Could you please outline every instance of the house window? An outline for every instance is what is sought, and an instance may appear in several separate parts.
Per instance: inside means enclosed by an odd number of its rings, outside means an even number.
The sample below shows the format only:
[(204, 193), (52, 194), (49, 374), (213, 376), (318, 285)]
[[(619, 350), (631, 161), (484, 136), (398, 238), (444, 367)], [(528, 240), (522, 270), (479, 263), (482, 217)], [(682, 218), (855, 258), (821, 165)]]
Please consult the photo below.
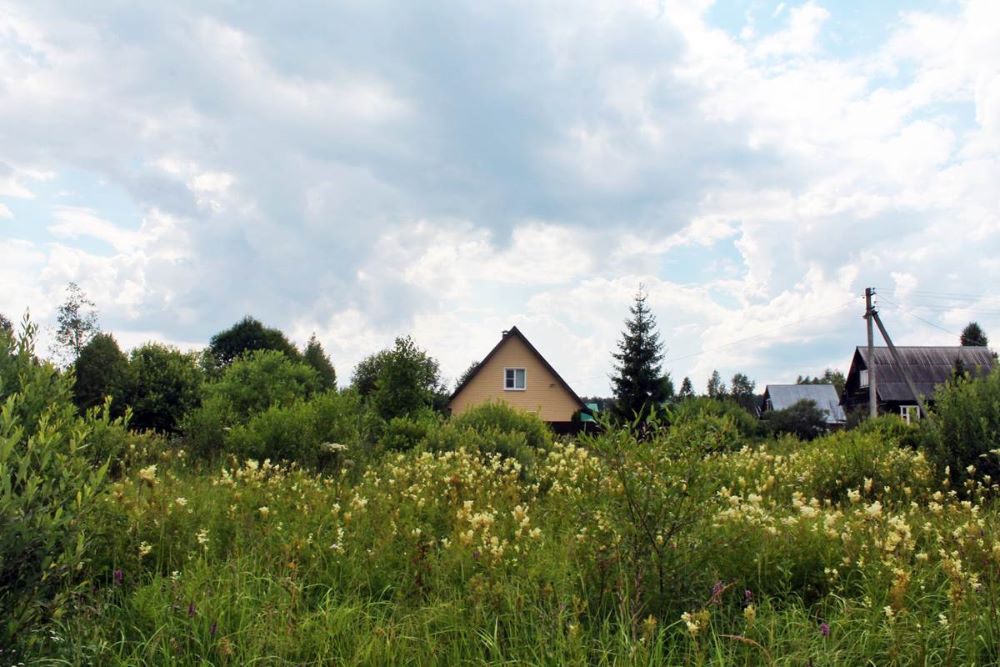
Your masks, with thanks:
[(902, 405), (900, 408), (900, 414), (902, 419), (907, 423), (913, 423), (919, 419), (919, 408), (915, 405)]
[(526, 390), (526, 369), (522, 368), (505, 368), (504, 390)]
[(859, 370), (859, 382), (861, 389), (869, 386), (868, 370)]

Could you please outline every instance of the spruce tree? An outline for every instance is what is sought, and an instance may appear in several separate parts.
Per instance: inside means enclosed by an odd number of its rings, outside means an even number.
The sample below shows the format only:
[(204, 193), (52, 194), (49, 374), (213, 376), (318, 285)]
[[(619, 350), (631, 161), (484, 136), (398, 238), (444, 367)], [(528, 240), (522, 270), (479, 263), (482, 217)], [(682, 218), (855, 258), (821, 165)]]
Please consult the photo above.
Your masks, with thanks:
[(673, 388), (668, 374), (662, 372), (663, 347), (656, 329), (656, 321), (646, 303), (647, 297), (641, 287), (630, 310), (631, 317), (626, 322), (622, 337), (618, 344), (618, 352), (614, 354), (616, 375), (611, 378), (616, 401), (615, 413), (623, 419), (647, 418), (653, 408), (672, 396)]

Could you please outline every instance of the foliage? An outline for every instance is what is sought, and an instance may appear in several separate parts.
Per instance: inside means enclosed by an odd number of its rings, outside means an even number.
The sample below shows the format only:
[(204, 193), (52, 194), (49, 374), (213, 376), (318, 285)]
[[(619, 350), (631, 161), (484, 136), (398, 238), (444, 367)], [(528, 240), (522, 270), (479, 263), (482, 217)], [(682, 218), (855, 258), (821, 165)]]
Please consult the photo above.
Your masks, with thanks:
[(357, 434), (357, 421), (360, 405), (357, 395), (352, 393), (325, 392), (307, 400), (300, 399), (286, 405), (275, 403), (265, 410), (255, 414), (245, 423), (233, 427), (226, 437), (226, 450), (242, 458), (294, 462), (306, 466), (314, 467), (341, 463), (345, 458), (358, 450), (361, 444)]
[(731, 382), (731, 386), (729, 398), (753, 415), (757, 414), (758, 405), (755, 390), (755, 382), (746, 375), (738, 372), (733, 375)]
[[(26, 321), (23, 331), (17, 340), (6, 334), (0, 335), (0, 527), (0, 607), (5, 611), (0, 622), (0, 646), (10, 647), (26, 641), (22, 633), (42, 621), (72, 609), (74, 596), (87, 586), (87, 565), (91, 541), (83, 521), (93, 510), (105, 476), (107, 464), (92, 468), (89, 459), (95, 427), (92, 418), (80, 419), (73, 404), (70, 377), (60, 375), (50, 364), (41, 362), (34, 356), (35, 327)], [(122, 424), (105, 419), (97, 428), (124, 434)]]
[(385, 421), (414, 414), (426, 408), (442, 408), (445, 400), (444, 388), (441, 382), (438, 362), (425, 351), (417, 347), (413, 340), (409, 336), (396, 338), (393, 348), (383, 350), (362, 360), (355, 369), (352, 384), (361, 396), (367, 399), (377, 415)]
[(460, 375), (455, 384), (456, 390), (472, 377), (478, 368), (481, 362), (477, 360), (472, 362), (462, 374)]
[(66, 289), (67, 294), (66, 301), (58, 308), (54, 350), (59, 358), (67, 365), (74, 362), (79, 356), (84, 347), (99, 331), (97, 315), (93, 302), (89, 300), (83, 290), (74, 282), (70, 282)]
[(318, 373), (305, 363), (292, 360), (282, 352), (271, 350), (257, 350), (248, 353), (227, 367), (217, 380), (202, 385), (200, 407), (189, 412), (182, 421), (181, 428), (189, 447), (196, 456), (211, 458), (224, 450), (226, 432), (233, 427), (247, 422), (255, 415), (274, 407), (287, 407), (312, 395), (319, 389), (320, 382)]
[(928, 453), (942, 470), (947, 470), (956, 489), (963, 489), (966, 482), (972, 476), (986, 475), (1000, 480), (1000, 371), (995, 371), (974, 378), (967, 374), (963, 379), (940, 386), (935, 393), (934, 421), (922, 420), (921, 427)]
[(727, 397), (727, 388), (724, 382), (722, 381), (721, 376), (717, 370), (713, 370), (706, 387), (706, 395), (710, 398), (715, 399)]
[(123, 400), (132, 410), (131, 427), (138, 429), (150, 429), (165, 433), (176, 433), (183, 416), (198, 405), (200, 388), (203, 378), (195, 355), (184, 353), (173, 347), (151, 342), (131, 350)]
[(14, 335), (14, 328), (13, 324), (10, 319), (6, 317), (3, 313), (0, 313), (0, 335)]
[(655, 407), (660, 405), (673, 395), (673, 387), (668, 373), (662, 373), (663, 347), (656, 329), (656, 320), (646, 304), (647, 295), (640, 288), (630, 309), (630, 317), (625, 323), (625, 329), (618, 344), (618, 351), (613, 354), (615, 361), (615, 374), (611, 379), (615, 400), (615, 412), (621, 419), (630, 420), (636, 417), (644, 420)]
[(111, 334), (98, 333), (83, 347), (73, 366), (75, 379), (74, 388), (74, 402), (82, 412), (96, 406), (103, 405), (107, 396), (112, 398), (112, 407), (116, 415), (124, 414), (124, 394), (129, 372), (129, 361)]
[(273, 350), (256, 350), (249, 353), (229, 365), (217, 382), (209, 383), (204, 386), (204, 395), (206, 399), (218, 396), (228, 403), (237, 418), (243, 419), (276, 405), (288, 405), (297, 400), (308, 397), (320, 388), (319, 374), (305, 363), (293, 360), (283, 353)]
[(760, 421), (740, 406), (732, 401), (711, 399), (705, 395), (680, 402), (671, 409), (669, 419), (673, 425), (697, 424), (701, 428), (707, 428), (720, 434), (717, 438), (721, 444), (727, 443), (738, 448), (761, 436), (762, 427)]
[(763, 420), (769, 430), (775, 434), (789, 434), (803, 440), (812, 440), (827, 431), (827, 412), (819, 408), (815, 401), (808, 399), (803, 399), (782, 410), (773, 410), (764, 413)]
[(960, 337), (960, 342), (961, 346), (977, 346), (988, 347), (989, 343), (988, 339), (985, 333), (977, 322), (970, 322), (962, 331)]
[[(129, 442), (120, 478), (103, 486), (71, 527), (84, 533), (86, 561), (37, 595), (43, 610), (14, 641), (44, 664), (242, 664), (259, 660), (292, 664), (739, 664), (996, 664), (1000, 639), (1000, 502), (995, 481), (978, 469), (957, 480), (943, 477), (923, 451), (907, 446), (930, 427), (886, 417), (806, 442), (788, 436), (763, 438), (749, 432), (757, 423), (733, 402), (694, 397), (665, 411), (670, 426), (654, 417), (635, 430), (606, 427), (600, 434), (528, 446), (526, 416), (494, 405), (469, 418), (443, 419), (426, 409), (392, 420), (378, 430), (385, 452), (371, 451), (373, 415), (357, 392), (324, 392), (275, 403), (238, 420), (223, 436), (233, 456), (206, 464), (157, 442)], [(32, 361), (45, 377), (19, 396), (14, 414), (64, 413), (81, 433), (93, 434), (69, 403), (70, 388), (51, 368)], [(963, 420), (984, 417), (995, 387), (952, 398), (972, 402)], [(0, 357), (0, 378), (24, 378), (11, 360)], [(944, 391), (972, 391), (965, 382)]]
[(507, 434), (515, 433), (523, 435), (526, 445), (533, 449), (548, 449), (553, 443), (552, 431), (536, 414), (514, 408), (500, 401), (485, 403), (468, 409), (450, 420), (455, 426), (479, 432), (494, 431)]
[(833, 384), (838, 396), (842, 395), (846, 382), (844, 374), (837, 370), (827, 368), (821, 376), (812, 377), (808, 376), (798, 376), (795, 384), (812, 384), (816, 385), (823, 384)]
[(300, 360), (301, 356), (296, 348), (279, 329), (266, 327), (261, 322), (250, 316), (246, 316), (231, 327), (214, 335), (211, 339), (209, 349), (213, 360), (221, 367), (226, 367), (248, 352), (263, 350), (272, 350), (280, 352), (295, 360)]
[(329, 358), (314, 333), (310, 338), (303, 354), (303, 361), (315, 370), (317, 374), (319, 382), (319, 386), (321, 390), (333, 390), (337, 388), (336, 374), (335, 370)]
[(692, 383), (689, 377), (684, 376), (680, 389), (678, 393), (678, 399), (685, 400), (695, 396)]

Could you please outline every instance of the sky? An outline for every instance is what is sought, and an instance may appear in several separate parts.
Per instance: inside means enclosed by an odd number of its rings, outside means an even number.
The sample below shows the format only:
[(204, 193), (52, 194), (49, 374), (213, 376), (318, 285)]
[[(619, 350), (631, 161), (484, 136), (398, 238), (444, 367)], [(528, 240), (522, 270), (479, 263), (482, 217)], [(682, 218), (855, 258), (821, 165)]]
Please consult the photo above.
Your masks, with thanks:
[(101, 325), (129, 349), (151, 339), (193, 349), (249, 313), (302, 344), (315, 332), (346, 384), (357, 361), (408, 334), (438, 360), (451, 383), (515, 324), (580, 395), (608, 395), (613, 352), (639, 285), (644, 286), (665, 346), (665, 366), (678, 386), (685, 375), (701, 390), (712, 371), (745, 373), (762, 386), (849, 365), (854, 346), (865, 343), (863, 290), (876, 286), (883, 320), (898, 345), (954, 344), (970, 319), (1000, 340), (1000, 6), (996, 0), (839, 1), (581, 0), (411, 3), (384, 0), (124, 3), (117, 0), (0, 2), (0, 312), (17, 321), (27, 309), (48, 338), (68, 282), (76, 281), (97, 305)]

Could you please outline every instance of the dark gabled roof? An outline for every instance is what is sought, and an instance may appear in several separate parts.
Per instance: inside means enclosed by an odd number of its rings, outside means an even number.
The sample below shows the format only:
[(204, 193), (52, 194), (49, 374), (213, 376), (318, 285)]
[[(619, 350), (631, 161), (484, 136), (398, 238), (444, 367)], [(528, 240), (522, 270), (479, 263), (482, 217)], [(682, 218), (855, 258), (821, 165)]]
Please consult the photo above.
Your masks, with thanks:
[(834, 386), (830, 384), (788, 384), (778, 385), (772, 384), (765, 387), (764, 397), (771, 400), (771, 410), (782, 410), (790, 407), (799, 401), (806, 400), (815, 402), (818, 408), (825, 411), (827, 415), (826, 422), (831, 423), (840, 423), (847, 420), (843, 409), (839, 403), (839, 397)]
[(517, 328), (515, 325), (505, 332), (497, 344), (455, 390), (449, 399), (449, 404), (460, 393), (471, 380), (477, 376), (487, 363), (502, 347), (512, 336), (518, 338), (538, 359), (557, 381), (573, 398), (580, 409), (586, 411), (587, 407), (580, 398), (547, 361)]
[[(992, 352), (986, 347), (963, 346), (921, 347), (915, 346), (896, 346), (907, 373), (921, 396), (932, 398), (936, 386), (950, 379), (957, 363), (960, 359), (965, 369), (971, 373), (990, 372), (995, 362)], [(899, 368), (896, 364), (888, 347), (875, 347), (873, 351), (878, 396), (881, 401), (905, 401), (914, 399)], [(855, 362), (860, 361), (865, 369), (870, 368), (867, 346), (858, 346), (855, 355)], [(855, 368), (856, 363), (852, 363), (851, 373), (862, 368)]]

